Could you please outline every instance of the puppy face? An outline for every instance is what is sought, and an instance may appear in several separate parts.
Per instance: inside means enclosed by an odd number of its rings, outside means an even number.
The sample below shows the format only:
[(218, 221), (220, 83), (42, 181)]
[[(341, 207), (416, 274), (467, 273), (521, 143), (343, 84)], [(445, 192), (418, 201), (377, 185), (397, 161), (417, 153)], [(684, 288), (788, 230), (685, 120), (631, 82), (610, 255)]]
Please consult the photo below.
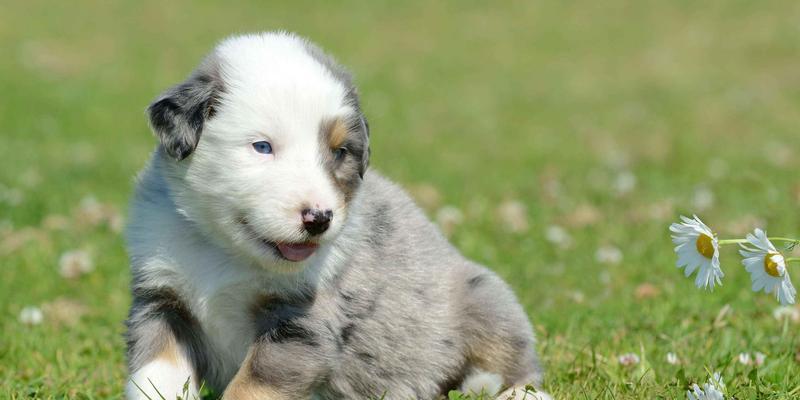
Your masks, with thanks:
[(315, 46), (293, 35), (271, 33), (231, 38), (221, 43), (187, 81), (169, 90), (155, 101), (148, 110), (153, 130), (160, 139), (162, 151), (169, 155), (167, 176), (176, 204), (185, 215), (215, 240), (265, 267), (295, 267), (313, 256), (317, 247), (336, 236), (347, 218), (349, 202), (359, 185), (369, 161), (368, 126), (360, 110), (357, 96), (348, 74)]

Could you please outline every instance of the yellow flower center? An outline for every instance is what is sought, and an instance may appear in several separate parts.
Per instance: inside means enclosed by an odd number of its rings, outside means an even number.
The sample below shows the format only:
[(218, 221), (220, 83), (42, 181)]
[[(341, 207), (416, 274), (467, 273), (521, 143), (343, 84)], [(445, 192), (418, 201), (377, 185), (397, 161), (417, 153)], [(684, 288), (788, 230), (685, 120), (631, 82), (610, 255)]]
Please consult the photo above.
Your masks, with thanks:
[(778, 253), (769, 253), (765, 256), (764, 263), (764, 268), (766, 273), (774, 277), (780, 277), (781, 275), (779, 269), (779, 264), (774, 259), (782, 256)]
[(696, 247), (698, 252), (705, 257), (712, 260), (714, 253), (714, 248), (711, 237), (705, 234), (700, 234), (696, 241)]

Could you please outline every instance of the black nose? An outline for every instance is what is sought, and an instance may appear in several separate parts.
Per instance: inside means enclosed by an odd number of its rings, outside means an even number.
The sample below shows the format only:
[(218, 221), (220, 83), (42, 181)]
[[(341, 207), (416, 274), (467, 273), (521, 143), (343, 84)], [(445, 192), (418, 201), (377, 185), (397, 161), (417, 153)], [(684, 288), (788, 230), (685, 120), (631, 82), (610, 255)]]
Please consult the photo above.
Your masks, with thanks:
[(312, 235), (319, 235), (325, 232), (328, 228), (333, 215), (332, 210), (308, 209), (304, 209), (302, 212), (302, 218), (305, 230)]

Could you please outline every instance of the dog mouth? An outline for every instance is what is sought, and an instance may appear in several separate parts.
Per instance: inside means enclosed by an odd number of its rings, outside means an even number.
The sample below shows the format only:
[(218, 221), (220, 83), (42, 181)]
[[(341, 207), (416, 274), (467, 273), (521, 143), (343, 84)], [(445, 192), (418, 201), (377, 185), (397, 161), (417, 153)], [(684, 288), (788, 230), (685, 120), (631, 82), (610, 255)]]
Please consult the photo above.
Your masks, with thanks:
[(317, 250), (319, 244), (311, 241), (301, 242), (280, 242), (272, 241), (260, 236), (250, 225), (247, 219), (243, 217), (238, 220), (244, 228), (248, 235), (265, 247), (272, 251), (275, 255), (285, 260), (293, 262), (299, 262), (307, 259)]
[(303, 261), (312, 255), (318, 247), (318, 243), (308, 242), (302, 243), (275, 243), (274, 246), (284, 259), (295, 262)]

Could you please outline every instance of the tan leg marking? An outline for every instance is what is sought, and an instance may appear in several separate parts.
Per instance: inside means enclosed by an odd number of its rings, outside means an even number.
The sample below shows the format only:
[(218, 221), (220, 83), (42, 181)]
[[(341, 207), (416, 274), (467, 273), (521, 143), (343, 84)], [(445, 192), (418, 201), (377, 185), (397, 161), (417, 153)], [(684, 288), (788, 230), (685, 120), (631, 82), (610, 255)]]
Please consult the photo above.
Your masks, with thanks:
[(238, 371), (225, 391), (223, 395), (223, 400), (290, 400), (291, 397), (280, 393), (274, 388), (260, 382), (253, 376), (251, 367), (250, 367), (253, 351), (251, 350)]
[(162, 350), (156, 358), (164, 361), (173, 365), (178, 365), (178, 350), (174, 339), (170, 338), (164, 345)]

